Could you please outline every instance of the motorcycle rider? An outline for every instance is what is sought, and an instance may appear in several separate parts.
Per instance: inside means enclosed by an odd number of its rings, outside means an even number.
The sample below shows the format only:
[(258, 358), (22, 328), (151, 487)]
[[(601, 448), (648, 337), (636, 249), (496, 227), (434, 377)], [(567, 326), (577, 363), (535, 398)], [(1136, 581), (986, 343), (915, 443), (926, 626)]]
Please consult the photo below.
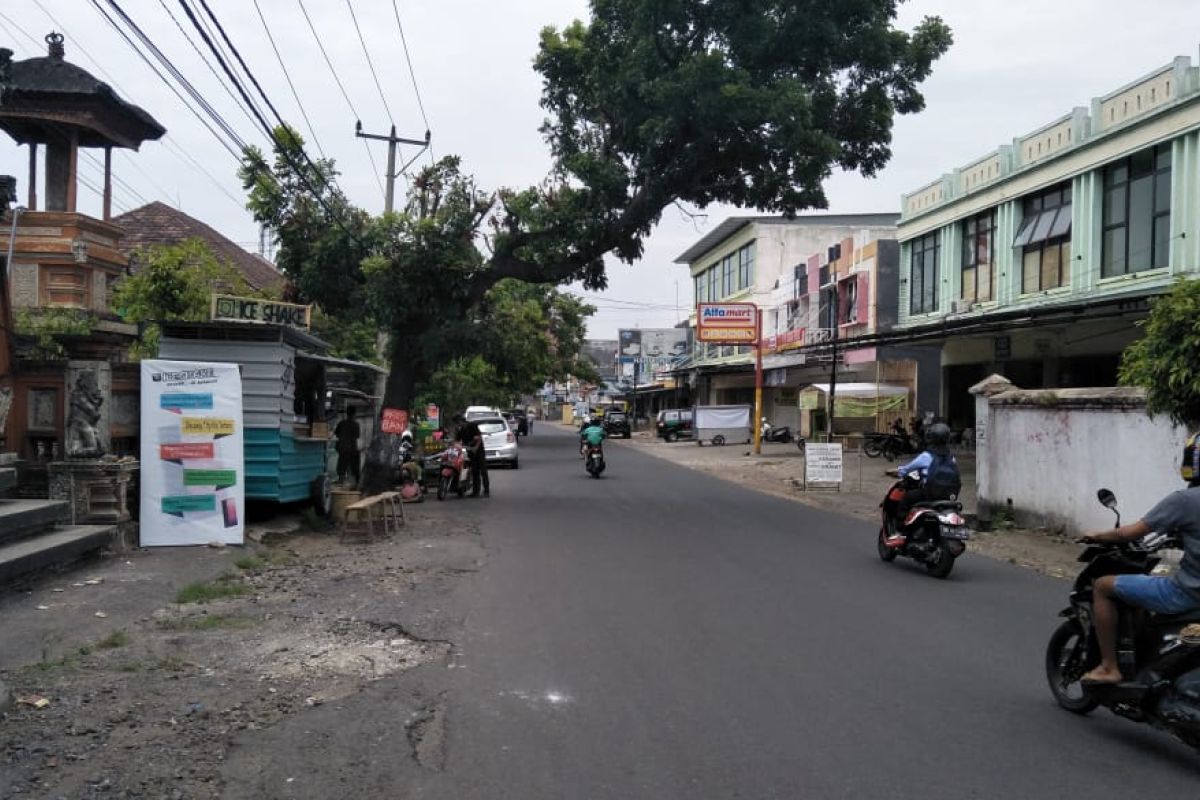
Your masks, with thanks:
[(906, 490), (902, 499), (892, 504), (891, 513), (897, 524), (892, 534), (884, 542), (891, 547), (900, 547), (907, 541), (899, 526), (913, 505), (922, 501), (948, 500), (956, 497), (961, 489), (961, 479), (956, 459), (949, 451), (948, 444), (951, 433), (947, 425), (939, 422), (931, 425), (925, 433), (926, 449), (910, 462), (896, 469), (898, 476), (902, 478), (914, 472), (921, 478), (919, 486)]
[(1170, 577), (1138, 574), (1103, 576), (1095, 582), (1093, 590), (1093, 622), (1101, 655), (1101, 663), (1082, 677), (1082, 681), (1092, 683), (1119, 683), (1123, 677), (1117, 661), (1117, 633), (1118, 619), (1116, 599), (1131, 606), (1161, 614), (1180, 614), (1200, 608), (1200, 431), (1189, 436), (1183, 451), (1179, 474), (1189, 487), (1169, 494), (1136, 522), (1113, 529), (1088, 533), (1078, 538), (1079, 543), (1121, 543), (1135, 540), (1155, 531), (1179, 535), (1184, 554), (1178, 571)]
[(587, 449), (590, 445), (602, 449), (602, 442), (607, 435), (599, 416), (588, 420), (581, 431), (581, 452), (586, 459)]

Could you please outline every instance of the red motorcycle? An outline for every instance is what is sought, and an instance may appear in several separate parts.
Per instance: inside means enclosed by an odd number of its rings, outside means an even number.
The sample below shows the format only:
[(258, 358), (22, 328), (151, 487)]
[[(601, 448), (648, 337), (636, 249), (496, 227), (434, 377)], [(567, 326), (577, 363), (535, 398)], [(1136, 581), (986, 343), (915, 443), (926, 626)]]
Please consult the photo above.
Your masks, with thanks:
[[(962, 504), (954, 500), (934, 500), (918, 502), (908, 511), (903, 520), (899, 520), (894, 513), (905, 492), (920, 485), (920, 480), (914, 472), (899, 480), (889, 489), (881, 505), (882, 521), (877, 544), (879, 557), (886, 562), (890, 562), (900, 555), (910, 558), (924, 566), (929, 575), (939, 578), (946, 578), (953, 568), (956, 558), (964, 553), (971, 534), (961, 514)], [(895, 534), (903, 536), (903, 543), (896, 544)]]
[(440, 474), (437, 491), (437, 500), (443, 500), (451, 492), (457, 493), (459, 497), (463, 497), (470, 483), (470, 468), (465, 448), (460, 443), (451, 443), (440, 457)]

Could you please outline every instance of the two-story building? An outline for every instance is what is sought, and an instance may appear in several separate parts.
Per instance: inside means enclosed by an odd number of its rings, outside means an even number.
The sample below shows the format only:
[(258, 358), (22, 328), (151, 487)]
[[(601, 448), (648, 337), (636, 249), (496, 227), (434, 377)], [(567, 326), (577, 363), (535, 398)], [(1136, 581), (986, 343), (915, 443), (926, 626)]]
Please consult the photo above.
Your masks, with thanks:
[[(696, 302), (754, 302), (763, 314), (765, 384), (764, 411), (774, 423), (807, 430), (807, 420), (802, 420), (797, 395), (801, 388), (828, 378), (829, 362), (819, 354), (835, 329), (845, 339), (858, 338), (894, 321), (898, 251), (894, 243), (898, 214), (812, 214), (793, 217), (733, 217), (725, 220), (676, 259), (690, 268)], [(754, 382), (753, 349), (748, 346), (716, 346), (697, 342), (687, 371), (694, 401), (699, 404), (752, 403)], [(852, 353), (873, 365), (877, 355), (873, 349), (849, 348), (838, 357), (850, 368)]]
[(1200, 68), (1181, 58), (957, 169), (902, 198), (899, 311), (894, 340), (940, 343), (943, 375), (940, 409), (952, 426), (973, 426), (974, 404), (966, 389), (989, 374), (1000, 373), (1025, 389), (1115, 385), (1122, 350), (1138, 336), (1137, 321), (1146, 317), (1149, 299), (1181, 277), (1196, 277), (1200, 260)]

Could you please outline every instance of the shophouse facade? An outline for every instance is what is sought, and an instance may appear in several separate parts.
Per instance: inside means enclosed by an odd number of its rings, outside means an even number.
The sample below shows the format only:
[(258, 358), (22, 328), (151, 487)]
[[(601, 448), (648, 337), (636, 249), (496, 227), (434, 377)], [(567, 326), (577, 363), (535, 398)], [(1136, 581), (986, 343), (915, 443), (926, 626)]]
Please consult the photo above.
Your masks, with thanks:
[(1181, 277), (1196, 277), (1200, 264), (1200, 71), (1186, 56), (1168, 64), (903, 196), (899, 228), (901, 275), (898, 288), (899, 312), (892, 340), (939, 344), (941, 349), (942, 393), (939, 411), (955, 426), (970, 427), (974, 422), (974, 401), (966, 389), (991, 373), (1001, 373), (1021, 388), (1065, 388), (1115, 385), (1121, 352), (1138, 336), (1137, 322), (1148, 314), (1148, 301)]

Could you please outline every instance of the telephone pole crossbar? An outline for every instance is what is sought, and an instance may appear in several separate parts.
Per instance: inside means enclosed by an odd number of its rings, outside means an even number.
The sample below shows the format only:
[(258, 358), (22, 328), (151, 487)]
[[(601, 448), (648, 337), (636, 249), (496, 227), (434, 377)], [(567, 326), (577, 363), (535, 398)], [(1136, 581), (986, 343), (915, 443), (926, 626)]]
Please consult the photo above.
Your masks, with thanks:
[(429, 130), (425, 131), (425, 138), (421, 140), (398, 137), (396, 133), (396, 127), (392, 124), (389, 135), (363, 133), (361, 121), (356, 121), (355, 137), (388, 142), (388, 155), (386, 177), (385, 213), (393, 212), (394, 198), (394, 184), (397, 173), (395, 168), (396, 150), (397, 144), (408, 144), (425, 148), (429, 146), (431, 135)]

